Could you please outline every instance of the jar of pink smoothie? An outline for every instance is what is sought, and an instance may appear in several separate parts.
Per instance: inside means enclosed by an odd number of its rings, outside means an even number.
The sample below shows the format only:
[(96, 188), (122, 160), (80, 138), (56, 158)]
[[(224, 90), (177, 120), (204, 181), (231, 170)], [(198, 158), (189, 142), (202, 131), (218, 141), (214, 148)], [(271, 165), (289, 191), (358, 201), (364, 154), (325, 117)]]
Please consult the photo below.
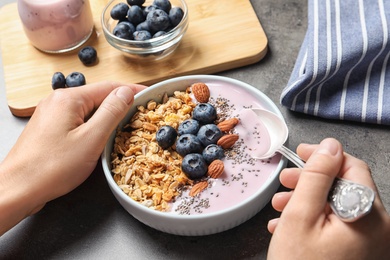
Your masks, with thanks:
[(89, 0), (18, 0), (18, 12), (24, 28), (25, 33), (32, 45), (43, 52), (54, 53), (60, 53), (73, 50), (80, 46), (88, 40), (92, 33), (94, 25), (92, 13)]

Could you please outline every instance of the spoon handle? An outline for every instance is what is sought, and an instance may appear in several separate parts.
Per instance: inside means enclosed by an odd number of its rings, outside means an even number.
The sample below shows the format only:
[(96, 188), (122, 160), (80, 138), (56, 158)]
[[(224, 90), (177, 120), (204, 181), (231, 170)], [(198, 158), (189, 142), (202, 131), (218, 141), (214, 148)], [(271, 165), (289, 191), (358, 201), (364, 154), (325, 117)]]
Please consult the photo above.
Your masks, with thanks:
[[(343, 221), (348, 222), (352, 222), (368, 214), (371, 210), (375, 197), (375, 192), (371, 188), (351, 181), (336, 177), (328, 195), (328, 201), (333, 212)], [(305, 163), (297, 154), (286, 147), (284, 145), (277, 151), (293, 163), (299, 168), (304, 168)]]
[(288, 159), (290, 161), (295, 164), (298, 168), (303, 168), (305, 163), (297, 154), (285, 146), (283, 145), (282, 147), (277, 150), (277, 152), (278, 152)]

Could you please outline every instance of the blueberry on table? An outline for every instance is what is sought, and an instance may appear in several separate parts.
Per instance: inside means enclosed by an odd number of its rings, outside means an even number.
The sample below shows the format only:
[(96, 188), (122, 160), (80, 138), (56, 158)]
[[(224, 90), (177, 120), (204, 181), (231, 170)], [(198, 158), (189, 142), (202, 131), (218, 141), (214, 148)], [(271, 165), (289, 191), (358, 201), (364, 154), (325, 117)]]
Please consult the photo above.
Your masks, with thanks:
[(203, 147), (196, 135), (190, 134), (184, 134), (179, 137), (176, 141), (176, 152), (182, 156), (184, 156), (191, 153), (201, 153), (203, 149)]
[(66, 82), (64, 74), (60, 72), (55, 72), (52, 77), (52, 80), (51, 85), (53, 90), (60, 88), (65, 88), (66, 86)]
[(156, 10), (149, 12), (146, 18), (146, 20), (152, 33), (153, 32), (163, 31), (170, 27), (170, 20), (168, 14), (164, 11), (160, 9), (156, 9)]
[(207, 172), (208, 167), (201, 154), (196, 153), (192, 153), (187, 155), (183, 158), (181, 168), (184, 173), (191, 179), (198, 179), (204, 176)]
[(97, 58), (97, 51), (91, 46), (87, 46), (83, 48), (78, 52), (78, 56), (81, 62), (85, 65), (90, 65), (96, 62)]
[(222, 137), (223, 134), (219, 128), (214, 124), (207, 124), (202, 126), (201, 126), (197, 134), (197, 137), (200, 141), (205, 147), (211, 144), (216, 144), (218, 140)]
[(113, 34), (117, 37), (121, 38), (122, 39), (129, 40), (133, 40), (133, 31), (130, 29), (132, 29), (129, 25), (124, 22), (121, 22), (116, 25), (113, 30)]
[(224, 149), (220, 146), (216, 144), (210, 144), (202, 151), (202, 155), (207, 164), (209, 164), (213, 161), (218, 159), (222, 159), (225, 155), (224, 154)]
[(193, 111), (192, 117), (197, 120), (203, 124), (213, 123), (217, 118), (217, 113), (215, 107), (209, 103), (200, 103), (198, 104), (197, 104)]
[(177, 137), (177, 133), (175, 129), (172, 127), (168, 125), (165, 125), (158, 130), (156, 134), (156, 139), (159, 146), (164, 149), (168, 149), (170, 147), (175, 143)]
[(145, 21), (145, 16), (143, 11), (141, 7), (136, 5), (134, 5), (130, 7), (128, 13), (127, 12), (127, 17), (128, 21), (130, 21), (135, 26), (144, 21)]
[(190, 134), (196, 135), (200, 127), (200, 125), (198, 121), (190, 118), (182, 122), (178, 127), (178, 133), (179, 135)]
[(115, 20), (122, 20), (126, 18), (129, 8), (129, 6), (125, 3), (118, 3), (111, 9), (110, 14), (111, 18), (112, 18)]
[(167, 13), (171, 10), (171, 4), (169, 0), (154, 0), (153, 4), (151, 5), (156, 6), (160, 9), (161, 9)]
[(145, 2), (145, 0), (127, 0), (127, 2), (130, 6), (135, 5), (137, 5), (141, 7)]
[(85, 77), (82, 73), (78, 72), (73, 72), (67, 76), (66, 79), (66, 85), (69, 87), (76, 87), (81, 86), (86, 84), (86, 80)]
[(173, 27), (176, 27), (181, 21), (184, 15), (184, 14), (183, 10), (179, 7), (174, 7), (169, 11), (169, 15), (170, 21)]

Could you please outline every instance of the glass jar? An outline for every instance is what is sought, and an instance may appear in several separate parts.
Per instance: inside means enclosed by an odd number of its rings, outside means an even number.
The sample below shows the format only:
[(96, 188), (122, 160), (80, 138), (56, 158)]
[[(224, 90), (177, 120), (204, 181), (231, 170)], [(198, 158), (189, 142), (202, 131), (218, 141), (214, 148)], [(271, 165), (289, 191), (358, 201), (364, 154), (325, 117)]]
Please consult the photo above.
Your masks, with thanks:
[(24, 28), (25, 33), (32, 45), (43, 52), (54, 53), (60, 53), (73, 50), (80, 46), (88, 40), (92, 33), (94, 25), (93, 21), (93, 17), (90, 5), (89, 0), (18, 0), (18, 12)]

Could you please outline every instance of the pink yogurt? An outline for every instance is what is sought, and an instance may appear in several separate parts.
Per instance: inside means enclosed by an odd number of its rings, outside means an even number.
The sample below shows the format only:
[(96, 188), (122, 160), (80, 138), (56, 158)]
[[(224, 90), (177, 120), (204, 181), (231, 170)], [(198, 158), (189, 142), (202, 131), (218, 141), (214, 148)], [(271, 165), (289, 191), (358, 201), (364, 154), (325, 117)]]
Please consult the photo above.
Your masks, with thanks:
[(222, 113), (226, 113), (233, 117), (238, 117), (241, 121), (235, 128), (236, 132), (240, 137), (231, 151), (227, 152), (226, 156), (223, 160), (225, 168), (223, 175), (217, 179), (209, 179), (209, 187), (201, 192), (200, 195), (194, 198), (189, 196), (189, 191), (185, 190), (180, 196), (178, 196), (172, 206), (172, 213), (187, 215), (210, 213), (226, 209), (232, 207), (254, 195), (264, 184), (271, 175), (273, 175), (281, 159), (281, 155), (278, 154), (267, 160), (255, 160), (252, 157), (267, 151), (270, 145), (270, 136), (263, 123), (259, 120), (254, 112), (248, 108), (264, 108), (260, 101), (246, 91), (226, 84), (210, 83), (206, 83), (210, 89), (212, 99), (211, 104), (216, 100), (228, 102), (227, 111), (221, 111), (222, 109), (217, 107), (218, 114)]
[(18, 0), (18, 10), (24, 29), (26, 35), (32, 44), (37, 48), (45, 52), (63, 52), (75, 49), (86, 41), (92, 33), (94, 24), (91, 10), (89, 0)]

